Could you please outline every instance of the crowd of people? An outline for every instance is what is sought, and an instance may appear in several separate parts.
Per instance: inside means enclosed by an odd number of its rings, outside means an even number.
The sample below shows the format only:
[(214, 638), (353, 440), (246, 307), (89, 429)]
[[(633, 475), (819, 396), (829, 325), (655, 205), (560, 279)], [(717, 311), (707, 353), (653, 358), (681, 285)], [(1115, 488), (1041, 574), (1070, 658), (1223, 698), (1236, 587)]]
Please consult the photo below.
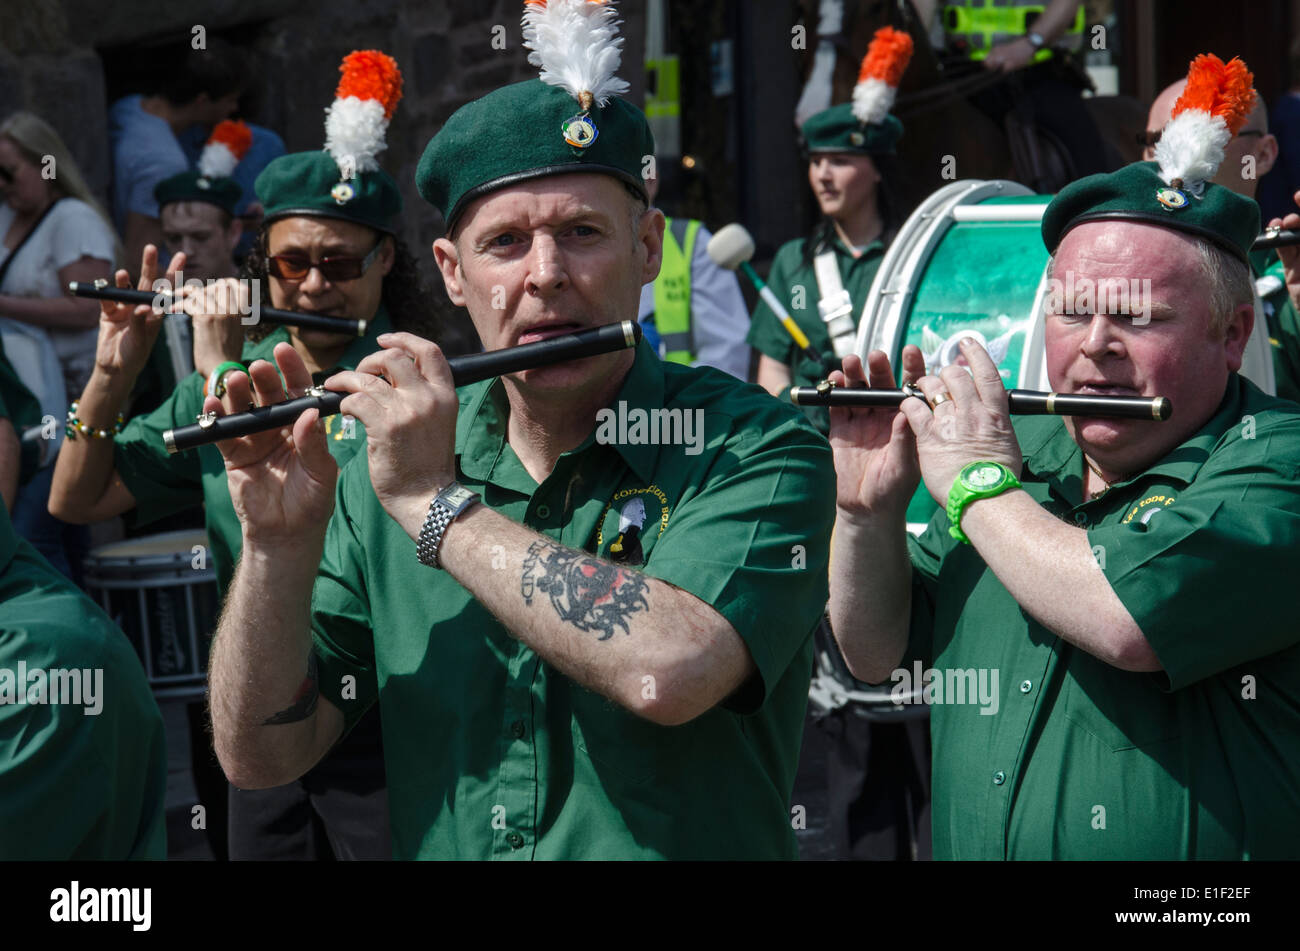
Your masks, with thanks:
[[(799, 855), (791, 811), (820, 626), (859, 686), (887, 684), (896, 671), (993, 672), (993, 703), (933, 701), (927, 729), (831, 716), (831, 830), (841, 854), (864, 858), (1259, 858), (1300, 856), (1293, 814), (1300, 797), (1300, 635), (1286, 618), (1285, 590), (1300, 563), (1300, 250), (1255, 251), (1263, 224), (1300, 229), (1293, 206), (1261, 219), (1257, 181), (1293, 162), (1242, 62), (1203, 55), (1151, 104), (1144, 161), (1110, 169), (1061, 65), (1083, 33), (1078, 0), (1050, 0), (1017, 36), (970, 8), (946, 24), (950, 49), (1016, 81), (978, 94), (987, 113), (1039, 112), (1076, 156), (1078, 173), (1047, 205), (1040, 230), (1052, 277), (1148, 283), (1148, 321), (1111, 309), (1049, 306), (1040, 320), (1053, 392), (1171, 400), (1167, 422), (1084, 415), (1013, 417), (995, 359), (968, 338), (951, 364), (928, 371), (920, 351), (852, 353), (867, 294), (907, 216), (894, 152), (905, 129), (892, 107), (914, 38), (890, 27), (876, 32), (851, 101), (812, 112), (799, 126), (818, 220), (777, 252), (751, 319), (736, 275), (710, 258), (708, 226), (658, 209), (648, 119), (623, 93), (613, 6), (553, 0), (525, 4), (523, 34), (541, 77), (490, 91), (432, 129), (414, 183), (446, 225), (430, 251), (443, 288), (430, 292), (402, 235), (403, 191), (387, 171), (385, 133), (402, 95), (399, 65), (377, 49), (350, 53), (320, 139), (291, 154), (273, 131), (233, 118), (252, 74), (241, 51), (214, 39), (160, 86), (111, 104), (112, 207), (101, 206), (54, 128), (26, 111), (0, 123), (0, 782), (0, 858), (163, 858), (166, 765), (161, 716), (139, 656), (82, 576), (92, 540), (190, 525), (203, 530), (217, 598), (204, 695), (187, 701), (195, 787), (209, 808), (212, 853), (228, 859), (551, 858), (777, 859)], [(642, 332), (627, 348), (456, 387), (433, 294), (466, 311), (485, 351), (516, 347), (629, 320)], [(345, 393), (338, 417), (308, 409), (290, 425), (172, 453), (169, 431), (303, 396), (314, 386)], [(908, 391), (897, 408), (792, 407), (788, 390), (821, 382)], [(604, 435), (596, 420), (613, 408), (699, 421), (699, 441)], [(267, 308), (361, 322), (361, 333), (244, 319), (254, 286)], [(70, 282), (152, 291), (176, 286), (175, 307), (73, 296)], [(1259, 320), (1266, 321), (1276, 395), (1238, 372)], [(102, 675), (96, 715), (55, 696), (55, 671)], [(920, 490), (938, 506), (924, 532), (909, 532), (905, 512)], [(38, 690), (16, 671), (49, 671)]]

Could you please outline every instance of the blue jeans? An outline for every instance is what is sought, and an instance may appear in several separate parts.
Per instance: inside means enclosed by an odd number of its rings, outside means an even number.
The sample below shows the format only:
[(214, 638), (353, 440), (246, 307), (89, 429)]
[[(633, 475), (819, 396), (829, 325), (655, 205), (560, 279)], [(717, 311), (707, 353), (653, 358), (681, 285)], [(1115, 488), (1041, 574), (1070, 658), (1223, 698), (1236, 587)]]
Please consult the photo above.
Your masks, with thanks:
[(50, 464), (44, 467), (27, 483), (19, 488), (12, 514), (12, 521), (16, 533), (30, 543), (59, 571), (78, 585), (82, 585), (83, 569), (82, 562), (89, 549), (89, 531), (87, 526), (64, 523), (49, 513), (48, 504), (54, 466)]

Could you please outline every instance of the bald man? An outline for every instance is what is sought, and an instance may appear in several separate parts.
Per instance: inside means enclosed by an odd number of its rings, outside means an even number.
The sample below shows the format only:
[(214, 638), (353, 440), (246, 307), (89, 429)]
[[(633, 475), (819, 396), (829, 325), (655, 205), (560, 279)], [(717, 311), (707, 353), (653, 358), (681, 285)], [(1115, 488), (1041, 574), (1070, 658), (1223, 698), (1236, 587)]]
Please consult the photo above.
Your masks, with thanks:
[[(1214, 181), (1245, 197), (1255, 198), (1259, 179), (1271, 169), (1277, 160), (1278, 146), (1276, 138), (1269, 133), (1267, 111), (1262, 98), (1257, 98), (1256, 104), (1243, 127), (1225, 148), (1225, 158)], [(1154, 161), (1156, 143), (1165, 124), (1169, 121), (1173, 107), (1188, 82), (1183, 78), (1167, 87), (1156, 97), (1149, 111), (1143, 160)], [(1254, 159), (1247, 163), (1246, 156), (1250, 156)]]
[[(1261, 303), (1272, 356), (1276, 394), (1285, 399), (1300, 401), (1300, 312), (1296, 310), (1300, 295), (1300, 266), (1288, 273), (1274, 250), (1262, 250), (1249, 253), (1257, 294)], [(1259, 181), (1274, 165), (1278, 156), (1278, 141), (1268, 130), (1268, 117), (1264, 100), (1260, 96), (1241, 130), (1225, 147), (1225, 158), (1213, 181), (1245, 197), (1255, 199)], [(1165, 88), (1152, 103), (1148, 116), (1144, 160), (1153, 161), (1161, 129), (1170, 119), (1173, 107), (1186, 86), (1185, 77)]]

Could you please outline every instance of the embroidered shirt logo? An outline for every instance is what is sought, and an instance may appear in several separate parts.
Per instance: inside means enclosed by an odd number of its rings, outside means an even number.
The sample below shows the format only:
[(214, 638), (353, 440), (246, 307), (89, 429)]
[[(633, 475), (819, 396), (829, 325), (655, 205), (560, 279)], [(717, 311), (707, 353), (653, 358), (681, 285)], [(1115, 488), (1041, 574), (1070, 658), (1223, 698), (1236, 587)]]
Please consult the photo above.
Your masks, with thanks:
[[(602, 514), (596, 538), (596, 550), (614, 563), (645, 564), (645, 548), (661, 535), (668, 524), (669, 508), (667, 497), (656, 484), (643, 488), (623, 489), (616, 493)], [(604, 549), (607, 522), (611, 538), (608, 549)], [(613, 524), (612, 513), (617, 514), (617, 523)]]
[(1154, 494), (1146, 497), (1136, 504), (1127, 512), (1122, 520), (1122, 524), (1128, 524), (1136, 518), (1141, 524), (1146, 525), (1155, 513), (1173, 504), (1176, 499), (1174, 495)]

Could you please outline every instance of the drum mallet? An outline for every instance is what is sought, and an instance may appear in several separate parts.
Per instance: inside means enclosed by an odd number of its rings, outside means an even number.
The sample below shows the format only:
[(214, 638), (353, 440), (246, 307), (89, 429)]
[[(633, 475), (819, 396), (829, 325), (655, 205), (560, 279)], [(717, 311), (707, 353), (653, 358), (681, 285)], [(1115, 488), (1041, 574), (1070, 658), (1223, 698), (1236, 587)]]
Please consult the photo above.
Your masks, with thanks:
[(733, 223), (725, 226), (715, 233), (708, 243), (706, 249), (709, 256), (718, 266), (731, 271), (741, 270), (757, 289), (762, 300), (768, 305), (805, 356), (819, 363), (823, 361), (823, 356), (813, 349), (808, 339), (776, 296), (759, 276), (749, 262), (755, 252), (755, 243), (748, 231), (740, 223)]

